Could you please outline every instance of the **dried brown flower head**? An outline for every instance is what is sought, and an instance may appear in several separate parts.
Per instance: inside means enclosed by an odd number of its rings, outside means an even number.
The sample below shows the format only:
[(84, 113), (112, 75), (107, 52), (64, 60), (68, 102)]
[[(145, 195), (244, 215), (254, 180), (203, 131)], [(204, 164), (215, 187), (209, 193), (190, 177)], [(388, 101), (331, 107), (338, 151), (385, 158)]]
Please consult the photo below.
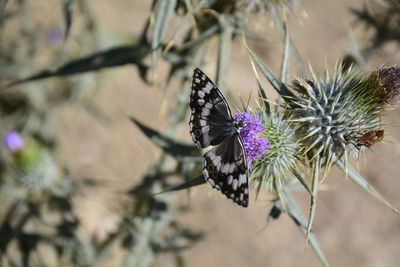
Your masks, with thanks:
[(379, 88), (384, 94), (385, 99), (384, 100), (385, 103), (388, 104), (393, 102), (394, 98), (400, 95), (400, 68), (396, 67), (391, 67), (389, 68), (383, 68), (379, 70), (377, 70), (377, 76), (379, 83)]

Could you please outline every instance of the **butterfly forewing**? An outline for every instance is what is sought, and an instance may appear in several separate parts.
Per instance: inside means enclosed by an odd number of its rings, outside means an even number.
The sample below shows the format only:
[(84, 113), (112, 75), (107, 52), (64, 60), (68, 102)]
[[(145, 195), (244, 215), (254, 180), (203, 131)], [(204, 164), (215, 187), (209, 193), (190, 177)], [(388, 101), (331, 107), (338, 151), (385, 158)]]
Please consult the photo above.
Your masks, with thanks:
[(191, 135), (193, 140), (199, 148), (204, 148), (213, 145), (215, 147), (208, 151), (203, 157), (203, 173), (206, 180), (212, 187), (218, 190), (238, 204), (244, 207), (248, 207), (248, 172), (246, 155), (241, 137), (235, 126), (231, 112), (227, 102), (222, 94), (217, 87), (201, 70), (196, 68), (193, 75), (192, 88), (190, 100), (191, 114), (189, 125)]
[(216, 145), (222, 142), (226, 138), (236, 132), (233, 123), (233, 119), (228, 105), (225, 99), (215, 84), (199, 69), (195, 69), (193, 76), (191, 96), (190, 100), (191, 114), (189, 125), (192, 138), (198, 147), (204, 148), (210, 145)]

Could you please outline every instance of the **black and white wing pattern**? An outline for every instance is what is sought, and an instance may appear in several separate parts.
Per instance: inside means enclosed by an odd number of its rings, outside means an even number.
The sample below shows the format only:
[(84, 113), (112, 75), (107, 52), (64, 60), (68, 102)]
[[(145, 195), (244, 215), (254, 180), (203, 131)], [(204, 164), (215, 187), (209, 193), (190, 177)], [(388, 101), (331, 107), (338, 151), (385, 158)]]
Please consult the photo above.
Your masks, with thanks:
[(214, 83), (200, 69), (196, 68), (193, 75), (192, 88), (190, 99), (191, 115), (189, 125), (191, 135), (194, 142), (199, 148), (204, 148), (212, 145), (214, 147), (203, 155), (203, 173), (206, 180), (212, 187), (222, 192), (227, 198), (231, 199), (236, 203), (244, 207), (248, 206), (249, 193), (248, 178), (248, 171), (246, 154), (241, 137), (239, 133), (240, 128), (235, 123), (227, 102), (222, 94)]

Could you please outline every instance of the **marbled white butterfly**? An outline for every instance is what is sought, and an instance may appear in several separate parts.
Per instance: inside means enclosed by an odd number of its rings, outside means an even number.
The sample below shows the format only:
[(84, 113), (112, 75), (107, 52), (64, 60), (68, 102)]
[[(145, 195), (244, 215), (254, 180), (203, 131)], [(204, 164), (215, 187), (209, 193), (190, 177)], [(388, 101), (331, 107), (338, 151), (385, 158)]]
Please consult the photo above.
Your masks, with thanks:
[(203, 155), (203, 174), (207, 182), (214, 188), (222, 192), (227, 198), (231, 199), (238, 204), (244, 207), (248, 206), (249, 193), (247, 160), (242, 139), (239, 132), (244, 125), (244, 122), (235, 122), (227, 102), (223, 95), (214, 83), (200, 69), (196, 68), (193, 75), (192, 88), (190, 99), (191, 115), (189, 125), (192, 138), (196, 145), (200, 148), (204, 148), (211, 145), (215, 146)]

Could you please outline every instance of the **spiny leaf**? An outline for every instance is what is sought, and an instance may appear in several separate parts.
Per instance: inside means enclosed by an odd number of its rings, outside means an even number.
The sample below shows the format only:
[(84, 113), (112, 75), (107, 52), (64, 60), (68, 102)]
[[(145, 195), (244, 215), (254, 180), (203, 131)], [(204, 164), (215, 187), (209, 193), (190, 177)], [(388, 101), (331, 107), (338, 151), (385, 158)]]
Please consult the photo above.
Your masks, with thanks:
[(298, 170), (298, 169), (294, 167), (290, 167), (291, 172), (293, 173), (296, 178), (308, 192), (312, 195), (313, 195), (312, 191), (311, 190), (307, 184), (304, 180), (302, 176)]
[(173, 13), (176, 6), (176, 0), (157, 0), (155, 7), (154, 19), (154, 24), (151, 44), (152, 54), (152, 60), (153, 72), (155, 72), (157, 67), (157, 63), (161, 48), (159, 47), (164, 36), (169, 23), (170, 18)]
[(320, 156), (316, 156), (314, 161), (312, 163), (312, 172), (313, 170), (312, 184), (311, 191), (312, 189), (311, 201), (309, 219), (308, 224), (306, 238), (307, 236), (307, 242), (309, 239), (309, 235), (311, 231), (312, 227), (312, 225), (315, 215), (316, 207), (316, 203), (318, 190), (320, 171)]
[(137, 120), (131, 117), (131, 121), (136, 124), (145, 135), (150, 139), (158, 146), (164, 150), (165, 152), (178, 159), (180, 159), (184, 157), (201, 155), (199, 153), (199, 149), (193, 145), (190, 145), (173, 139), (159, 132), (148, 127)]
[(8, 2), (8, 0), (0, 0), (0, 24), (3, 19), (3, 14), (6, 6)]
[(218, 35), (220, 33), (221, 29), (221, 25), (217, 24), (211, 26), (207, 29), (199, 33), (199, 34), (195, 39), (191, 39), (186, 42), (183, 44), (183, 48), (185, 49), (189, 47), (199, 46), (204, 43), (204, 42), (209, 40), (213, 37)]
[[(285, 39), (285, 43), (286, 41), (286, 30), (287, 32), (286, 26), (286, 22), (281, 19), (278, 11), (274, 4), (270, 4), (269, 6), (269, 10), (271, 17), (274, 21), (274, 25), (279, 34), (281, 34)], [(289, 36), (287, 36), (288, 40), (288, 48), (292, 53), (294, 57), (297, 64), (297, 68), (298, 68), (300, 73), (304, 72), (304, 68), (302, 60), (300, 55), (297, 49), (294, 45)]]
[(287, 82), (288, 74), (288, 67), (289, 57), (290, 49), (289, 51), (290, 44), (290, 40), (286, 24), (283, 25), (284, 29), (285, 41), (284, 50), (282, 58), (281, 72), (280, 75), (281, 81), (286, 82)]
[[(190, 0), (184, 0), (185, 7), (187, 11), (182, 19), (179, 24), (178, 24), (169, 44), (174, 44), (176, 41), (177, 37), (181, 35), (181, 33), (188, 29), (188, 25), (195, 25), (196, 23), (196, 19), (194, 15), (197, 12), (201, 9), (207, 4), (207, 0), (203, 0), (199, 1), (192, 6), (192, 4)], [(189, 29), (188, 35), (189, 35), (193, 34), (192, 33)], [(194, 42), (197, 38), (194, 40), (189, 40)], [(186, 44), (184, 44), (183, 47), (186, 47)], [(213, 25), (216, 26), (220, 26), (218, 25)]]
[(377, 28), (379, 24), (379, 23), (375, 17), (370, 12), (365, 5), (363, 8), (363, 10), (359, 10), (352, 8), (350, 10), (357, 18), (358, 20), (362, 21), (368, 25), (366, 26), (369, 26)]
[(65, 41), (67, 39), (69, 35), (70, 29), (72, 22), (73, 6), (74, 0), (62, 0), (63, 10), (64, 18), (65, 22), (65, 26), (64, 39)]
[(389, 208), (394, 212), (398, 214), (400, 214), (399, 210), (397, 209), (388, 202), (367, 180), (349, 164), (346, 164), (342, 161), (340, 160), (336, 162), (336, 165), (345, 172), (346, 172), (349, 179), (360, 188), (370, 195), (370, 196), (374, 198)]
[(156, 3), (154, 17), (155, 18), (153, 30), (152, 41), (152, 46), (151, 46), (153, 50), (157, 48), (160, 44), (164, 36), (169, 23), (170, 18), (176, 6), (176, 0), (158, 0)]
[[(148, 173), (142, 178), (141, 183), (128, 190), (128, 194), (132, 196), (136, 199), (139, 200), (139, 199), (146, 200), (154, 197), (154, 185), (163, 181), (167, 181), (171, 177), (175, 177), (180, 174), (176, 169), (170, 170), (161, 170), (160, 164), (156, 163), (152, 167)], [(167, 155), (166, 154), (162, 154), (159, 162), (164, 162)]]
[(282, 81), (279, 80), (272, 71), (264, 62), (261, 58), (246, 45), (247, 50), (250, 55), (252, 60), (254, 61), (261, 71), (266, 79), (267, 79), (276, 91), (283, 97), (291, 97), (295, 96), (293, 94)]
[(198, 177), (190, 180), (186, 182), (182, 183), (164, 191), (163, 192), (179, 191), (185, 189), (186, 189), (200, 185), (207, 183), (203, 175), (202, 175)]
[(143, 46), (122, 46), (99, 52), (95, 54), (69, 62), (55, 70), (44, 70), (39, 73), (23, 79), (11, 82), (8, 87), (18, 84), (33, 81), (44, 79), (57, 76), (66, 76), (99, 70), (103, 68), (115, 67), (127, 64), (136, 64), (139, 69), (142, 79), (146, 80), (145, 76), (146, 76), (147, 67), (142, 62), (143, 59), (149, 52), (148, 48)]
[[(251, 63), (254, 74), (255, 74), (258, 86), (258, 91), (259, 103), (263, 106), (262, 110), (263, 110), (267, 113), (265, 114), (270, 114), (271, 107), (270, 106), (267, 96), (266, 91), (262, 85), (262, 84), (260, 81), (260, 79), (255, 65), (253, 60), (251, 60)], [(244, 40), (244, 35), (243, 38)]]
[[(189, 32), (185, 39), (189, 39), (180, 47), (174, 46), (170, 46), (163, 54), (163, 58), (170, 63), (170, 68), (165, 88), (167, 88), (170, 84), (174, 77), (175, 78), (182, 79), (182, 77), (187, 77), (191, 79), (193, 72), (193, 68), (202, 66), (205, 58), (205, 54), (207, 50), (206, 42), (220, 31), (220, 25), (214, 25), (205, 31), (200, 33), (195, 39), (192, 39), (192, 34), (193, 33)], [(185, 85), (184, 90), (189, 87), (186, 87), (185, 82), (181, 85)], [(189, 85), (190, 88), (190, 82)]]
[(217, 66), (217, 72), (216, 81), (218, 85), (224, 87), (223, 78), (226, 74), (228, 69), (230, 56), (231, 56), (231, 46), (233, 34), (233, 29), (229, 20), (229, 16), (221, 15), (220, 20), (221, 25), (222, 23), (222, 32), (220, 36), (219, 43), (218, 57)]
[(270, 112), (271, 108), (267, 98), (266, 91), (262, 85), (260, 81), (257, 76), (258, 91), (258, 95), (260, 103), (262, 103), (263, 107), (263, 110), (267, 113), (265, 114), (270, 114)]
[(201, 240), (204, 236), (205, 235), (201, 232), (194, 230), (183, 225), (179, 225), (178, 223), (179, 229), (178, 227), (178, 232), (181, 236), (193, 241), (196, 241)]
[[(288, 214), (299, 228), (301, 232), (306, 235), (309, 243), (318, 257), (323, 266), (328, 267), (329, 264), (324, 254), (322, 249), (319, 244), (316, 234), (312, 231), (308, 233), (307, 226), (307, 221), (301, 210), (298, 206), (296, 202), (292, 197), (287, 191), (282, 191), (282, 196), (285, 201), (285, 207)], [(275, 203), (280, 205), (276, 207), (282, 209), (281, 202)]]

